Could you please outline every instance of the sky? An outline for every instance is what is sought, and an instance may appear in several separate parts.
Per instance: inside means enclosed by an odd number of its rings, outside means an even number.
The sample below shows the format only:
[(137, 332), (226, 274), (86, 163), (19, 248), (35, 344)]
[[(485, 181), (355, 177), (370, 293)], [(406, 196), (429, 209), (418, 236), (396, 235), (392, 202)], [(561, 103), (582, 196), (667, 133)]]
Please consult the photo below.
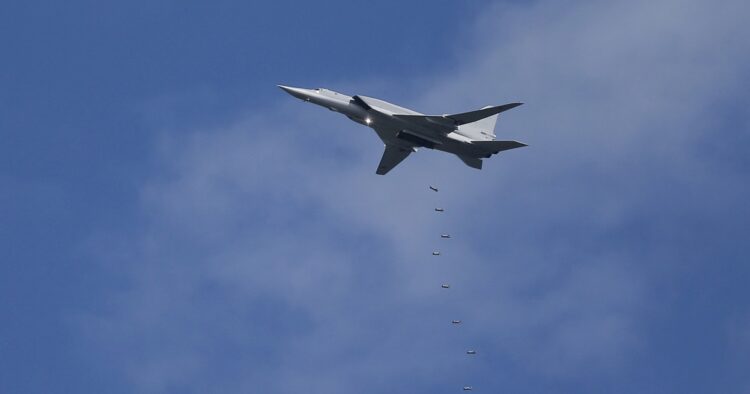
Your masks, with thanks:
[[(750, 112), (750, 40), (746, 34), (750, 5), (740, 0), (581, 1), (289, 2), (70, 1), (7, 1), (0, 22), (0, 393), (98, 392), (113, 393), (451, 393), (471, 384), (475, 392), (574, 393), (750, 393), (750, 204)], [(524, 141), (530, 147), (500, 153), (476, 172), (448, 154), (422, 149), (385, 176), (374, 175), (383, 146), (370, 129), (286, 95), (276, 84), (333, 90), (376, 97), (425, 113), (454, 113), (518, 100), (526, 104), (499, 116), (497, 138)]]

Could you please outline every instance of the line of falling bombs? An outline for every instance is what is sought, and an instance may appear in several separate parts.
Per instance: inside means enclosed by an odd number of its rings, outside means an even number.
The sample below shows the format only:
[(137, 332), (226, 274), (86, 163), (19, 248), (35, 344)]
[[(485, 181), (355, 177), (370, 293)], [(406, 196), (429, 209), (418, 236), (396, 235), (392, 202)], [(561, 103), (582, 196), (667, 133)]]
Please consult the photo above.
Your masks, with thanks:
[[(440, 235), (440, 239), (450, 239), (452, 235), (445, 233)], [(470, 349), (466, 351), (466, 355), (475, 355), (477, 354), (476, 350)], [(433, 209), (437, 213), (441, 213), (445, 211), (445, 209), (441, 207), (437, 207)], [(473, 391), (473, 386), (463, 386), (463, 391)], [(455, 319), (451, 321), (451, 324), (455, 325), (459, 325), (463, 322), (460, 320), (455, 320)], [(446, 283), (440, 285), (442, 289), (450, 289), (450, 284)], [(440, 190), (436, 187), (431, 185), (428, 188), (434, 192), (438, 192)], [(440, 256), (441, 252), (438, 250), (434, 250), (432, 253), (433, 256)]]

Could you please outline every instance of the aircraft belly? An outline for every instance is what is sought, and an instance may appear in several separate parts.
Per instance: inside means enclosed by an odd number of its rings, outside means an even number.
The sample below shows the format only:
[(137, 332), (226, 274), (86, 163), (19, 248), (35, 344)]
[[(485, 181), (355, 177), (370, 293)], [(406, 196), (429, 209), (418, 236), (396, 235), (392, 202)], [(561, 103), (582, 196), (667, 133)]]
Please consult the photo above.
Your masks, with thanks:
[(381, 128), (380, 127), (376, 128), (373, 127), (373, 129), (377, 134), (380, 138), (382, 140), (387, 143), (397, 141), (397, 131), (389, 129)]
[(369, 126), (374, 130), (380, 139), (387, 145), (391, 145), (398, 146), (410, 149), (419, 146), (408, 141), (398, 138), (398, 134), (400, 130), (392, 127), (384, 126), (382, 122), (377, 122), (377, 120)]
[(386, 144), (395, 144), (400, 146), (413, 147), (425, 147), (431, 149), (438, 149), (437, 147), (447, 143), (451, 143), (451, 139), (447, 138), (445, 134), (406, 122), (400, 119), (396, 119), (386, 114), (371, 112), (372, 123), (371, 126)]
[(413, 144), (417, 146), (425, 147), (430, 149), (434, 149), (436, 145), (438, 145), (441, 143), (422, 138), (421, 136), (411, 133), (410, 133), (405, 130), (401, 130), (397, 135), (397, 139)]
[(440, 145), (444, 143), (445, 138), (438, 137), (423, 133), (414, 131), (409, 129), (404, 129), (399, 132), (397, 136), (400, 138), (409, 140), (404, 137), (408, 136), (406, 135), (411, 136), (415, 139), (428, 142), (433, 145)]
[(468, 144), (458, 141), (448, 139), (444, 144), (435, 147), (435, 149), (442, 151), (459, 155), (474, 156), (470, 151)]
[(394, 118), (394, 124), (397, 124), (399, 128), (413, 134), (437, 144), (441, 144), (447, 134), (436, 128), (428, 127), (399, 118)]

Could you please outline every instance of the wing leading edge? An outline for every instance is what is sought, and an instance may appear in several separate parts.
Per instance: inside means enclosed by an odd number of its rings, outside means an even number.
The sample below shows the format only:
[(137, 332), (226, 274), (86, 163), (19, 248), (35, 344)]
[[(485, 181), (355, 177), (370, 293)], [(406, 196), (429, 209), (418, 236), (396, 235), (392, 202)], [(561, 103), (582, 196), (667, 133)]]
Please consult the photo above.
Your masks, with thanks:
[(479, 110), (456, 114), (448, 115), (432, 115), (410, 114), (393, 114), (394, 117), (417, 123), (427, 127), (436, 127), (447, 133), (453, 131), (458, 126), (476, 122), (522, 105), (522, 103), (512, 103), (504, 105), (485, 107)]
[(480, 120), (522, 105), (522, 103), (510, 103), (505, 105), (495, 106), (489, 106), (479, 110), (456, 114), (444, 116), (454, 121), (456, 125), (461, 125), (475, 122)]
[(396, 166), (412, 153), (414, 149), (400, 147), (395, 145), (387, 144), (386, 143), (384, 152), (375, 174), (384, 175)]

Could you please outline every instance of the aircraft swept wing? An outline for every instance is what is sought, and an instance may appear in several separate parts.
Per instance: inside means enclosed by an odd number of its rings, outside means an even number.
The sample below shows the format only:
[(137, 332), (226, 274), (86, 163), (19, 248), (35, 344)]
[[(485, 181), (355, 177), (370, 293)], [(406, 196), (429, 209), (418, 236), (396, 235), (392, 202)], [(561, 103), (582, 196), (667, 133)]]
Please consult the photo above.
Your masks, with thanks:
[(446, 133), (454, 130), (458, 126), (478, 121), (522, 105), (522, 103), (511, 103), (498, 106), (490, 106), (474, 111), (449, 115), (426, 115), (404, 114), (393, 114), (394, 117), (420, 124), (426, 127), (433, 127), (441, 128)]
[(461, 125), (475, 122), (491, 116), (514, 108), (523, 104), (521, 103), (511, 103), (502, 105), (486, 107), (479, 110), (444, 116), (454, 121), (456, 125)]
[(386, 144), (384, 152), (375, 174), (384, 175), (396, 166), (413, 152), (413, 149), (401, 147), (393, 144)]

